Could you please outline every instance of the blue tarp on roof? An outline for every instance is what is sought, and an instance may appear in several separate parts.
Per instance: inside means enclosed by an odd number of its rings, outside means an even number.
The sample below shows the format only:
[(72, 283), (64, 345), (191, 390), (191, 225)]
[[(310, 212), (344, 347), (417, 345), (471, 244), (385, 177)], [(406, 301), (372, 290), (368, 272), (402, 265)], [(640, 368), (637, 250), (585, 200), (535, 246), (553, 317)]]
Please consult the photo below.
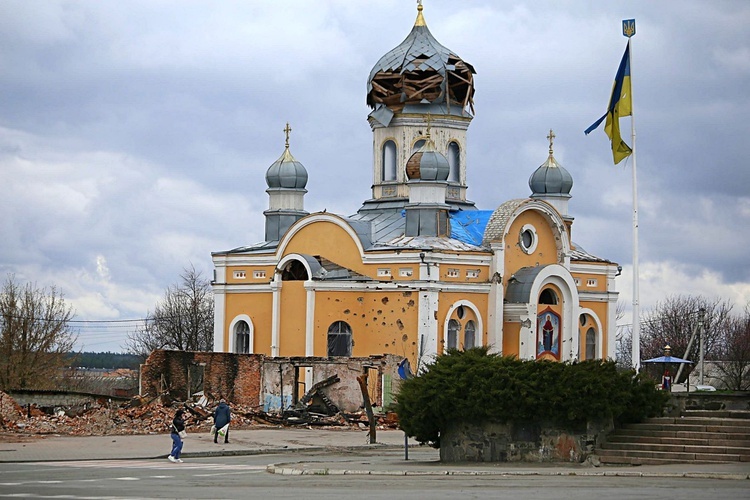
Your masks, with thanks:
[(450, 213), (451, 238), (458, 240), (465, 243), (477, 246), (481, 246), (486, 226), (494, 210), (466, 210), (468, 211), (459, 210)]

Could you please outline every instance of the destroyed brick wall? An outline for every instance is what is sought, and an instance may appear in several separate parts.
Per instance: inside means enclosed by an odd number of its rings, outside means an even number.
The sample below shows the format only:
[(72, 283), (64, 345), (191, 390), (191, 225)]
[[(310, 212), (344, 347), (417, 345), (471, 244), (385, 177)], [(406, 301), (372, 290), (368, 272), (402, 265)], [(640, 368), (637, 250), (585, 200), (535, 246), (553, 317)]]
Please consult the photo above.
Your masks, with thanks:
[(152, 353), (141, 367), (140, 395), (144, 396), (149, 395), (154, 397), (159, 396), (166, 400), (184, 401), (200, 390), (212, 398), (223, 397), (236, 403), (256, 407), (260, 404), (260, 369), (264, 355), (205, 352), (193, 352), (158, 350)]
[(391, 401), (398, 384), (397, 365), (404, 358), (394, 355), (385, 355), (356, 358), (337, 357), (333, 358), (313, 357), (271, 358), (263, 355), (204, 352), (188, 352), (159, 350), (152, 353), (141, 368), (141, 396), (161, 397), (166, 404), (172, 401), (186, 401), (198, 387), (189, 387), (188, 376), (190, 372), (202, 371), (202, 383), (201, 389), (210, 400), (223, 397), (232, 402), (258, 408), (266, 412), (277, 411), (288, 408), (298, 401), (315, 384), (337, 374), (340, 381), (325, 388), (325, 393), (335, 405), (343, 411), (354, 412), (362, 408), (363, 398), (356, 378), (367, 371), (369, 375), (368, 386), (369, 397), (374, 406), (382, 406), (384, 402)]

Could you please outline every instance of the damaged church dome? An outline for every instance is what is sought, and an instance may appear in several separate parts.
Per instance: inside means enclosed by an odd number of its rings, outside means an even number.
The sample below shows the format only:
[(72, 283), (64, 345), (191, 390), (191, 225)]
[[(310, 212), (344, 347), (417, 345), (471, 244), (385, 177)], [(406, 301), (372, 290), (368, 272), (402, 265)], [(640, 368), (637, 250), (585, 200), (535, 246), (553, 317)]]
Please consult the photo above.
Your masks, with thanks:
[(476, 72), (472, 66), (436, 40), (427, 27), (422, 14), (423, 7), (419, 4), (417, 17), (413, 29), (402, 43), (384, 55), (375, 65), (371, 71), (368, 80), (367, 104), (375, 110), (386, 107), (393, 113), (401, 112), (405, 106), (412, 104), (437, 104), (445, 106), (447, 113), (462, 113), (468, 106), (473, 114), (473, 101), (474, 89), (473, 76)]

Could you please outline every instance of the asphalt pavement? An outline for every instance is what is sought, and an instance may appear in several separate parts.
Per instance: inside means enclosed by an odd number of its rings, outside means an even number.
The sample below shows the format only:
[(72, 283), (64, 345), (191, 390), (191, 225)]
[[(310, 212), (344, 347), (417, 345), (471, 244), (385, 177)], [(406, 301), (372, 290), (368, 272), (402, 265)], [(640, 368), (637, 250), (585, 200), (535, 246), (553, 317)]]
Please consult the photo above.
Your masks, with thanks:
[[(198, 457), (214, 457), (269, 454), (268, 473), (298, 475), (306, 474), (419, 475), (537, 475), (679, 477), (750, 480), (750, 466), (749, 462), (622, 466), (603, 465), (596, 467), (587, 463), (442, 463), (436, 450), (409, 440), (407, 450), (404, 433), (397, 430), (377, 430), (377, 443), (370, 444), (368, 432), (346, 428), (311, 428), (266, 427), (250, 430), (230, 430), (230, 443), (213, 443), (213, 438), (207, 433), (189, 433), (184, 445), (182, 457), (185, 461)], [(171, 448), (171, 439), (168, 434), (148, 435), (66, 436), (55, 435), (39, 436), (11, 436), (0, 437), (0, 463), (84, 460), (166, 459)], [(287, 461), (283, 463), (274, 462), (272, 454), (284, 453)], [(299, 452), (298, 460), (288, 461), (289, 452)]]

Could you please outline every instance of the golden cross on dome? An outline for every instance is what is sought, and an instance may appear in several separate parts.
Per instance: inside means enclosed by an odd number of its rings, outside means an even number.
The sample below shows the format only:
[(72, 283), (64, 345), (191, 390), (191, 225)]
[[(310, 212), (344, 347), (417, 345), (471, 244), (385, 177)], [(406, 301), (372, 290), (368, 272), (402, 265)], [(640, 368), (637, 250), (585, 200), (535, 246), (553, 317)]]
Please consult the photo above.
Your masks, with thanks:
[(285, 133), (286, 138), (285, 145), (286, 148), (289, 148), (289, 137), (290, 133), (292, 130), (287, 121), (286, 126), (283, 130)]
[(555, 135), (552, 129), (550, 129), (549, 136), (548, 134), (547, 138), (549, 141), (549, 154), (552, 155), (553, 153), (553, 142), (556, 136)]
[(426, 118), (426, 122), (427, 126), (426, 135), (429, 139), (430, 135), (431, 123), (431, 115), (428, 111)]

